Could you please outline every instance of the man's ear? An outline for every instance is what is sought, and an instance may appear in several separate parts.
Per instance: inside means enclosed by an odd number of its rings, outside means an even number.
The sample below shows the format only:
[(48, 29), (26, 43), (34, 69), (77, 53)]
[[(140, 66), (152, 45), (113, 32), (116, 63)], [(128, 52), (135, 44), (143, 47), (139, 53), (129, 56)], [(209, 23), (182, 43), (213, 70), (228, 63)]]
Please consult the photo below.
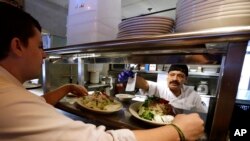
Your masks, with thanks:
[(11, 40), (10, 49), (13, 54), (17, 56), (22, 56), (23, 52), (23, 50), (22, 43), (20, 39), (15, 37), (16, 38), (14, 38)]

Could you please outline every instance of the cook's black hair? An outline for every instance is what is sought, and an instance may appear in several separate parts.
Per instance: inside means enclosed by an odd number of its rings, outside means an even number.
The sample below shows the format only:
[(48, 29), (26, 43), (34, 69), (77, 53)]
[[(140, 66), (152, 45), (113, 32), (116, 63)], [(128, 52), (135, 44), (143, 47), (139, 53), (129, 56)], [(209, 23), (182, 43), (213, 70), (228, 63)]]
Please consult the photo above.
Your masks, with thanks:
[(169, 69), (168, 72), (173, 71), (179, 71), (183, 72), (187, 77), (188, 75), (188, 69), (187, 65), (183, 64), (172, 64)]

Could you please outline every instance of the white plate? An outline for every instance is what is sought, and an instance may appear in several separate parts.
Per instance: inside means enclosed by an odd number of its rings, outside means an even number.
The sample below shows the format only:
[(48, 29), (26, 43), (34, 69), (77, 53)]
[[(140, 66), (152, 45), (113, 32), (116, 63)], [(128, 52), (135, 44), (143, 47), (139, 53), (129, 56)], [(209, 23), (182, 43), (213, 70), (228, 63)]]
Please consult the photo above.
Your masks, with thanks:
[(136, 17), (134, 18), (128, 19), (123, 21), (119, 24), (120, 26), (123, 25), (128, 24), (139, 23), (137, 22), (142, 23), (140, 22), (146, 23), (152, 21), (167, 22), (168, 22), (172, 23), (174, 20), (170, 18), (164, 17)]
[(151, 38), (153, 36), (159, 36), (157, 35), (129, 35), (127, 36), (117, 36), (117, 39), (126, 39), (139, 38), (137, 39), (142, 38)]
[(150, 29), (146, 29), (142, 30), (138, 29), (133, 29), (135, 30), (123, 30), (119, 31), (118, 35), (119, 34), (132, 34), (130, 33), (134, 34), (133, 33), (148, 32), (153, 32), (156, 33), (154, 32), (159, 33), (167, 33), (171, 30), (166, 30), (168, 29), (164, 30)]
[(183, 24), (176, 26), (175, 32), (185, 32), (196, 31), (209, 29), (225, 27), (240, 26), (249, 26), (250, 24), (250, 15), (248, 14), (244, 14), (240, 15), (240, 14), (238, 15), (223, 16), (219, 17), (211, 18), (208, 19), (191, 22), (187, 24)]
[(221, 12), (231, 11), (234, 10), (234, 11), (237, 10), (242, 10), (246, 9), (245, 10), (249, 9), (250, 1), (248, 2), (234, 3), (228, 4), (214, 5), (210, 7), (207, 7), (207, 5), (197, 7), (193, 7), (189, 9), (187, 9), (187, 10), (180, 13), (179, 12), (177, 16), (175, 17), (180, 18), (188, 16), (190, 17), (192, 14), (192, 16), (205, 15), (212, 13)]
[(124, 33), (118, 33), (118, 36), (122, 36), (133, 35), (157, 35), (166, 34), (167, 32), (164, 33), (160, 32), (146, 32), (148, 31), (145, 32), (141, 31), (143, 32), (138, 32)]
[(153, 26), (158, 26), (156, 25), (165, 26), (172, 26), (174, 22), (159, 21), (155, 21), (151, 20), (153, 21), (141, 22), (137, 22), (125, 24), (120, 24), (119, 23), (118, 28), (121, 29), (132, 26), (134, 26), (132, 27), (144, 25)]
[(162, 126), (168, 124), (166, 123), (161, 123), (152, 121), (142, 118), (138, 115), (138, 111), (139, 107), (144, 103), (142, 102), (136, 102), (132, 104), (129, 106), (129, 111), (132, 115), (133, 116), (138, 119), (145, 122), (150, 124), (153, 125)]
[(122, 35), (118, 35), (117, 38), (140, 38), (149, 37), (160, 36), (168, 34), (171, 34), (169, 33), (164, 33), (166, 34), (160, 33), (162, 34), (130, 34)]
[(123, 108), (123, 107), (122, 103), (116, 100), (114, 100), (116, 104), (117, 102), (118, 106), (116, 109), (112, 110), (101, 110), (95, 109), (88, 107), (81, 102), (81, 98), (78, 98), (76, 102), (77, 104), (83, 108), (97, 113), (106, 114), (117, 112)]
[(245, 8), (241, 7), (241, 9), (233, 10), (234, 9), (230, 10), (227, 11), (227, 10), (213, 12), (213, 11), (215, 11), (216, 10), (211, 10), (212, 12), (206, 13), (206, 11), (202, 12), (197, 12), (193, 14), (187, 15), (186, 16), (177, 18), (176, 24), (177, 26), (181, 24), (185, 24), (193, 21), (196, 21), (205, 19), (218, 17), (223, 16), (237, 15), (244, 14), (249, 14), (250, 12), (250, 6), (246, 5), (248, 6), (244, 6), (249, 8)]
[(124, 30), (138, 28), (138, 29), (143, 28), (141, 29), (149, 28), (149, 27), (158, 29), (171, 28), (174, 26), (174, 23), (166, 25), (162, 24), (152, 23), (149, 23), (145, 24), (139, 24), (131, 25), (120, 28), (118, 29), (120, 30)]
[(154, 30), (167, 31), (171, 30), (173, 28), (173, 24), (172, 26), (161, 26), (163, 27), (159, 26), (151, 26), (143, 25), (145, 26), (142, 25), (140, 26), (132, 27), (134, 26), (132, 26), (124, 28), (121, 30), (118, 31), (121, 32), (127, 31), (142, 30)]
[(133, 39), (131, 38), (135, 39), (134, 38), (140, 39), (145, 38), (143, 39), (148, 38), (153, 38), (162, 37), (168, 34), (171, 34), (173, 32), (165, 34), (153, 35), (131, 35), (117, 36), (117, 39)]
[(142, 16), (140, 17), (136, 17), (130, 18), (126, 20), (122, 21), (124, 22), (124, 21), (139, 20), (172, 20), (174, 19), (164, 16)]
[(42, 87), (42, 85), (40, 84), (26, 83), (24, 83), (23, 86), (27, 89), (33, 89)]
[(121, 101), (128, 101), (132, 100), (135, 96), (130, 94), (116, 94), (115, 97), (116, 97)]
[(188, 0), (190, 1), (186, 0), (185, 1), (185, 3), (177, 4), (177, 8), (176, 13), (177, 16), (181, 13), (191, 12), (189, 10), (191, 9), (202, 8), (206, 9), (208, 7), (215, 7), (221, 5), (233, 4), (236, 3), (247, 2), (250, 0)]

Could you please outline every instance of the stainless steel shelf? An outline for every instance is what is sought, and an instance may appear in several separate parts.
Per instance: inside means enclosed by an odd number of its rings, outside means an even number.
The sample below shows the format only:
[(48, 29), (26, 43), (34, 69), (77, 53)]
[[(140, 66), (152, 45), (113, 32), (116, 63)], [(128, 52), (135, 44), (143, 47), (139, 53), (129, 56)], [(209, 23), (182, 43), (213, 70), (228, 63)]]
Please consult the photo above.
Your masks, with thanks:
[[(191, 75), (198, 76), (214, 76), (218, 77), (219, 75), (219, 73), (215, 73), (205, 72), (189, 72), (189, 75), (193, 76)], [(163, 73), (164, 74), (168, 71), (137, 71), (135, 72), (144, 73), (151, 73), (160, 74)]]
[(250, 26), (241, 26), (243, 27), (231, 28), (227, 29), (223, 31), (219, 30), (210, 30), (194, 32), (179, 33), (169, 34), (158, 36), (153, 36), (141, 38), (120, 39), (114, 40), (89, 43), (73, 45), (68, 46), (45, 49), (45, 52), (49, 55), (58, 54), (56, 55), (78, 54), (79, 57), (91, 57), (91, 53), (95, 53), (96, 55), (95, 57), (99, 56), (118, 57), (133, 55), (161, 54), (176, 54), (213, 53), (225, 53), (227, 49), (227, 41), (247, 41), (250, 36)]
[(108, 84), (86, 84), (85, 87), (90, 88), (88, 89), (94, 88), (107, 87), (111, 86)]
[(189, 72), (189, 75), (202, 76), (217, 76), (218, 78), (219, 74), (220, 73), (215, 73), (201, 72)]

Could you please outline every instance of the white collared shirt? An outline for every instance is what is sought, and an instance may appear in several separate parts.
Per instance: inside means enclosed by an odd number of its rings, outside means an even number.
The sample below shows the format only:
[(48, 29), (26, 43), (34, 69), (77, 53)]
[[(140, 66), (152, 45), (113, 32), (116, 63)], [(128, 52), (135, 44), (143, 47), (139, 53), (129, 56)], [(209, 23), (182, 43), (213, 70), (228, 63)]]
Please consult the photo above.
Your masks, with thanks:
[(168, 100), (171, 105), (176, 108), (181, 109), (189, 110), (194, 112), (198, 112), (207, 113), (206, 106), (202, 103), (201, 98), (195, 91), (187, 86), (183, 85), (183, 87), (181, 90), (181, 95), (180, 95), (177, 97), (173, 94), (166, 83), (158, 83), (150, 81), (147, 81), (149, 86), (149, 90), (147, 92), (143, 92), (142, 90), (139, 91), (143, 94), (150, 95), (154, 95), (164, 99)]
[(0, 141), (66, 141), (129, 141), (136, 141), (134, 133), (127, 129), (113, 130), (105, 131), (105, 126), (96, 126), (92, 124), (87, 124), (80, 121), (75, 121), (65, 116), (60, 113), (52, 106), (46, 103), (43, 98), (31, 93), (25, 89), (19, 81), (14, 77), (10, 73), (0, 66)]

